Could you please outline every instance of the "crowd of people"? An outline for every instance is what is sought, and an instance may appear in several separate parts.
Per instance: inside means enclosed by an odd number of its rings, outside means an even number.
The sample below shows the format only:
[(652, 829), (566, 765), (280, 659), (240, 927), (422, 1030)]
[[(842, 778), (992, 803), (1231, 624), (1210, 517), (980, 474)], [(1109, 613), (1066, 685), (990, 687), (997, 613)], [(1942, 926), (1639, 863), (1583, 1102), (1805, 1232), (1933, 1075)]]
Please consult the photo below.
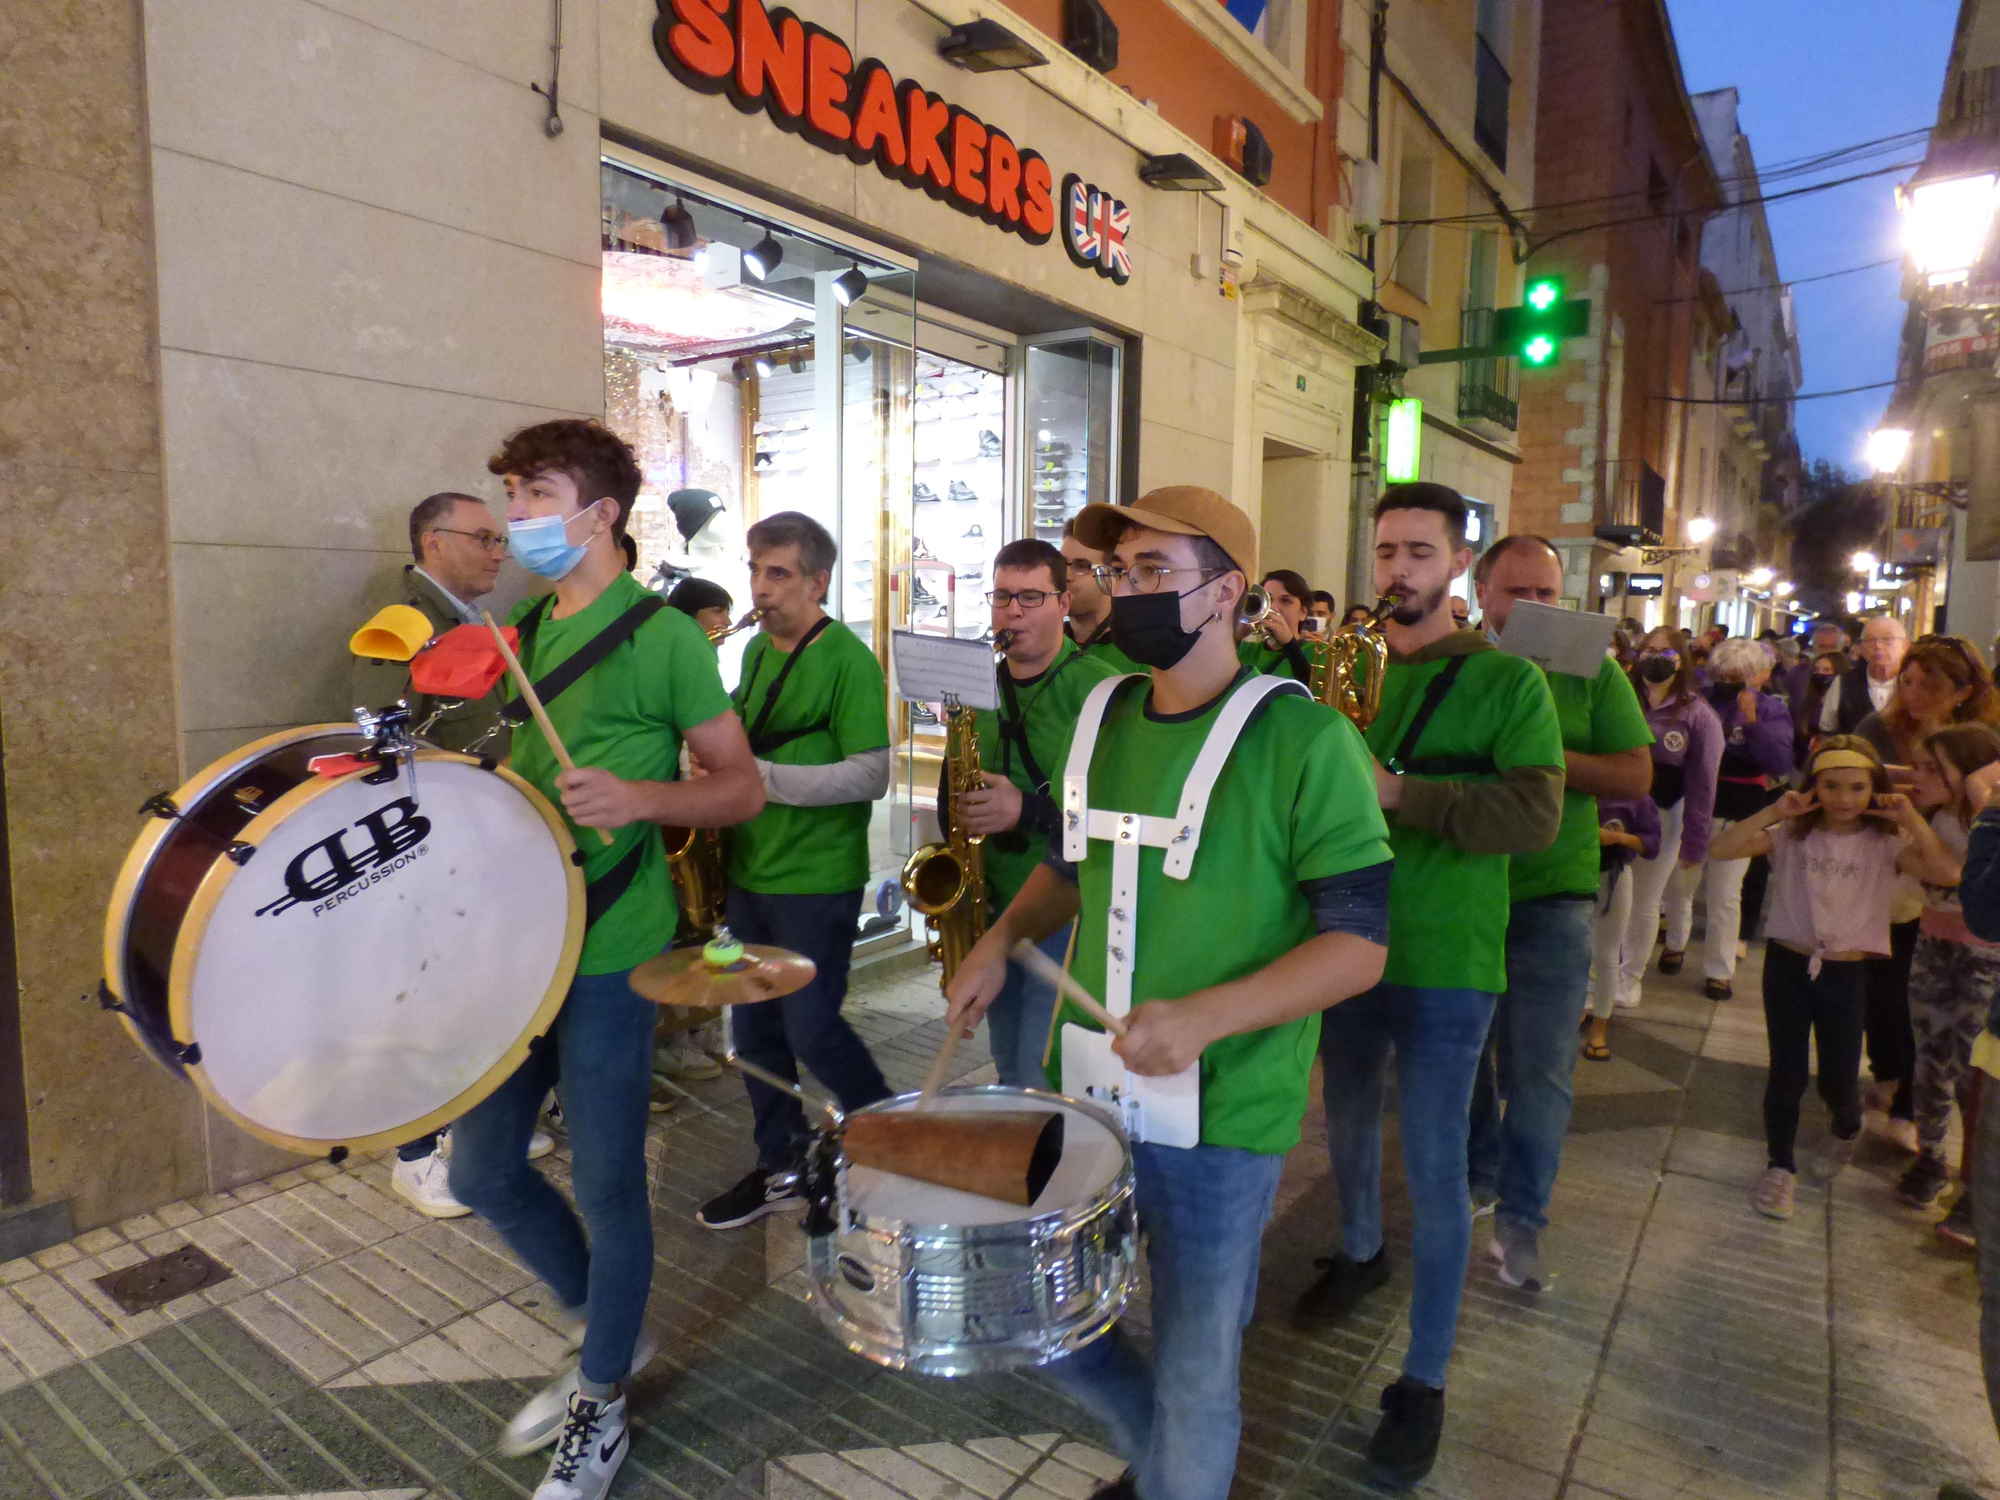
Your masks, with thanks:
[[(1474, 556), (1457, 492), (1422, 482), (1386, 489), (1373, 512), (1373, 604), (1339, 605), (1290, 568), (1259, 568), (1254, 523), (1213, 490), (1178, 485), (1077, 515), (1058, 546), (1026, 538), (999, 549), (989, 581), (1000, 707), (976, 715), (979, 785), (937, 789), (940, 825), (982, 837), (988, 925), (945, 987), (952, 1024), (985, 1022), (1001, 1083), (1124, 1100), (1151, 1287), (1150, 1357), (1119, 1327), (1044, 1369), (1103, 1422), (1129, 1468), (1099, 1493), (1110, 1500), (1224, 1500), (1236, 1468), (1242, 1331), (1252, 1315), (1262, 1237), (1320, 1065), (1339, 1238), (1291, 1314), (1303, 1330), (1337, 1328), (1390, 1281), (1381, 1162), (1389, 1068), (1413, 1225), (1408, 1347), (1366, 1451), (1371, 1478), (1397, 1488), (1421, 1481), (1437, 1455), (1462, 1291), (1480, 1220), (1500, 1278), (1534, 1292), (1578, 1066), (1609, 1060), (1648, 970), (1681, 971), (1703, 906), (1702, 992), (1729, 1003), (1749, 942), (1762, 933), (1768, 1159), (1747, 1207), (1778, 1219), (1793, 1213), (1801, 1102), (1814, 1073), (1833, 1122), (1818, 1168), (1837, 1172), (1873, 1109), (1910, 1158), (1897, 1191), (1927, 1208), (1960, 1179), (1940, 1232), (1980, 1250), (1982, 1279), (2000, 1283), (2000, 1109), (1977, 1113), (1977, 1078), (2000, 1067), (2000, 806), (2000, 697), (1980, 653), (1956, 636), (1908, 637), (1896, 618), (1817, 623), (1806, 643), (1621, 624), (1594, 674), (1551, 672), (1500, 647), (1516, 604), (1561, 601), (1563, 557), (1545, 538), (1515, 533)], [(548, 1047), (453, 1127), (449, 1169), (430, 1140), (407, 1147), (397, 1187), (427, 1212), (480, 1212), (557, 1295), (574, 1327), (577, 1358), (508, 1425), (505, 1452), (556, 1446), (539, 1500), (599, 1500), (625, 1456), (625, 1380), (650, 1357), (641, 1322), (653, 1269), (644, 1143), (655, 1069), (704, 1063), (625, 982), (681, 928), (658, 828), (728, 829), (726, 920), (736, 935), (812, 957), (817, 977), (796, 995), (734, 1012), (734, 1047), (770, 1075), (796, 1081), (803, 1063), (849, 1112), (889, 1095), (883, 1073), (841, 1013), (868, 862), (868, 812), (890, 781), (888, 693), (875, 653), (823, 608), (838, 556), (832, 536), (798, 512), (763, 517), (746, 533), (756, 625), (733, 693), (723, 688), (714, 643), (739, 601), (696, 579), (663, 601), (631, 576), (625, 526), (640, 480), (630, 449), (597, 423), (558, 420), (513, 433), (490, 462), (509, 495), (505, 525), (469, 495), (430, 496), (412, 515), (407, 591), (441, 627), (475, 617), (505, 551), (552, 587), (512, 612), (529, 675), (562, 683), (546, 705), (578, 764), (563, 772), (533, 723), (513, 730), (511, 764), (582, 830), (589, 911), (582, 961)], [(696, 1212), (703, 1226), (727, 1232), (798, 1204), (808, 1126), (795, 1098), (752, 1078), (746, 1175)], [(1345, 625), (1379, 631), (1388, 651), (1373, 718), (1358, 725), (1315, 697), (1328, 640)], [(575, 1205), (530, 1166), (546, 1096), (560, 1085)], [(1057, 960), (1125, 1028), (1117, 1036), (1010, 956), (1023, 939)], [(418, 706), (455, 745), (491, 732), (492, 704)], [(1987, 1298), (1988, 1354), (2000, 1370), (2000, 1294)], [(1977, 1157), (1945, 1159), (1953, 1108)]]

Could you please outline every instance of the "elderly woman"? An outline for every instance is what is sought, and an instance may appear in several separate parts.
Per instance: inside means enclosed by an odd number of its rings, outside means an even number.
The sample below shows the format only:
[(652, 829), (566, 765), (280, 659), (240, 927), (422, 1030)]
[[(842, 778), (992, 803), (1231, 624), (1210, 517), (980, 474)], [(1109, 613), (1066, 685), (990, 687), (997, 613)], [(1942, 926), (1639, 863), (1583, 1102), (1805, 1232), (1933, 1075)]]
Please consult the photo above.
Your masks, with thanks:
[[(1721, 724), (1723, 745), (1714, 804), (1715, 831), (1755, 814), (1794, 768), (1793, 722), (1784, 701), (1765, 691), (1776, 657), (1764, 642), (1735, 637), (1717, 644), (1707, 662), (1709, 682), (1704, 695)], [(1707, 858), (1701, 873), (1706, 918), (1704, 994), (1713, 1001), (1731, 999), (1741, 916), (1742, 883), (1750, 861), (1746, 858), (1720, 860)], [(1684, 946), (1691, 924), (1694, 881), (1678, 871), (1665, 893), (1669, 944), (1659, 966), (1664, 974), (1678, 971), (1683, 956), (1672, 944), (1677, 935)]]

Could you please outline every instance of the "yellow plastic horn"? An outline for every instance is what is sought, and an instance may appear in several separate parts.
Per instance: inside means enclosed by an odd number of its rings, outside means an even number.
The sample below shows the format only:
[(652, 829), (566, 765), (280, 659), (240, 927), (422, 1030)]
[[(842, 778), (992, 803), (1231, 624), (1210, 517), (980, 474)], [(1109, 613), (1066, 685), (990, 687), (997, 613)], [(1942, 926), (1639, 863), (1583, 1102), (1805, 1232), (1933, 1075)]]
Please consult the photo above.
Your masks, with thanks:
[(383, 607), (350, 638), (350, 650), (354, 655), (373, 659), (404, 662), (411, 660), (428, 642), (432, 634), (430, 623), (422, 612), (408, 605), (398, 604)]

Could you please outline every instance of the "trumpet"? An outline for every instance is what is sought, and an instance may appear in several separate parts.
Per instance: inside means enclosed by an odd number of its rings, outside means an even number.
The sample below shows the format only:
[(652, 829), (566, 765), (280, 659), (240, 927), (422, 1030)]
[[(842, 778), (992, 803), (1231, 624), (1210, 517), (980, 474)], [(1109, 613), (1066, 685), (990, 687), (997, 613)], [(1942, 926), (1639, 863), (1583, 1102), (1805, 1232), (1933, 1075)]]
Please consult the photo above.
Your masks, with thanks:
[(1271, 622), (1280, 617), (1267, 591), (1254, 585), (1247, 588), (1240, 603), (1237, 628), (1240, 639), (1259, 639), (1265, 646), (1276, 647), (1279, 643)]
[(713, 644), (718, 643), (758, 623), (764, 612), (760, 606), (747, 611), (735, 624), (707, 631), (707, 638)]
[(1309, 687), (1314, 698), (1347, 716), (1359, 729), (1366, 730), (1379, 711), (1389, 651), (1382, 625), (1407, 596), (1393, 589), (1379, 599), (1366, 619), (1337, 629), (1324, 641), (1306, 643), (1311, 669)]

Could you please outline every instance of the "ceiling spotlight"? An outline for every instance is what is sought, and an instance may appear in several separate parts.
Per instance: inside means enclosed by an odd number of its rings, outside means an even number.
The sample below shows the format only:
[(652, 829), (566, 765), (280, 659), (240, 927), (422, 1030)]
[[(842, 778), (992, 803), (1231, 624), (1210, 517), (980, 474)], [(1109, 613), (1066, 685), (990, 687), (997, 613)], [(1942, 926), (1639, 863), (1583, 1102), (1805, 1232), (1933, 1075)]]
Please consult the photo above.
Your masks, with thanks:
[(770, 359), (765, 355), (760, 353), (755, 357), (754, 365), (757, 375), (761, 378), (770, 378), (774, 372), (774, 367)]
[(832, 280), (831, 286), (837, 300), (842, 307), (849, 307), (864, 294), (868, 285), (867, 277), (858, 265), (851, 265), (847, 270)]
[(956, 66), (979, 73), (1027, 68), (1045, 64), (1048, 60), (1041, 52), (997, 21), (982, 18), (954, 27), (938, 44), (939, 55)]
[(664, 210), (660, 219), (668, 252), (683, 257), (691, 255), (698, 246), (698, 235), (693, 217), (680, 197), (676, 196), (671, 206)]
[(783, 260), (783, 248), (769, 230), (755, 246), (743, 253), (743, 264), (757, 279), (766, 281)]
[(795, 346), (790, 353), (787, 363), (792, 374), (803, 374), (805, 366), (805, 360), (801, 349)]
[(1218, 191), (1223, 183), (1186, 152), (1165, 155), (1144, 157), (1138, 169), (1139, 178), (1150, 186), (1164, 190), (1205, 192)]

